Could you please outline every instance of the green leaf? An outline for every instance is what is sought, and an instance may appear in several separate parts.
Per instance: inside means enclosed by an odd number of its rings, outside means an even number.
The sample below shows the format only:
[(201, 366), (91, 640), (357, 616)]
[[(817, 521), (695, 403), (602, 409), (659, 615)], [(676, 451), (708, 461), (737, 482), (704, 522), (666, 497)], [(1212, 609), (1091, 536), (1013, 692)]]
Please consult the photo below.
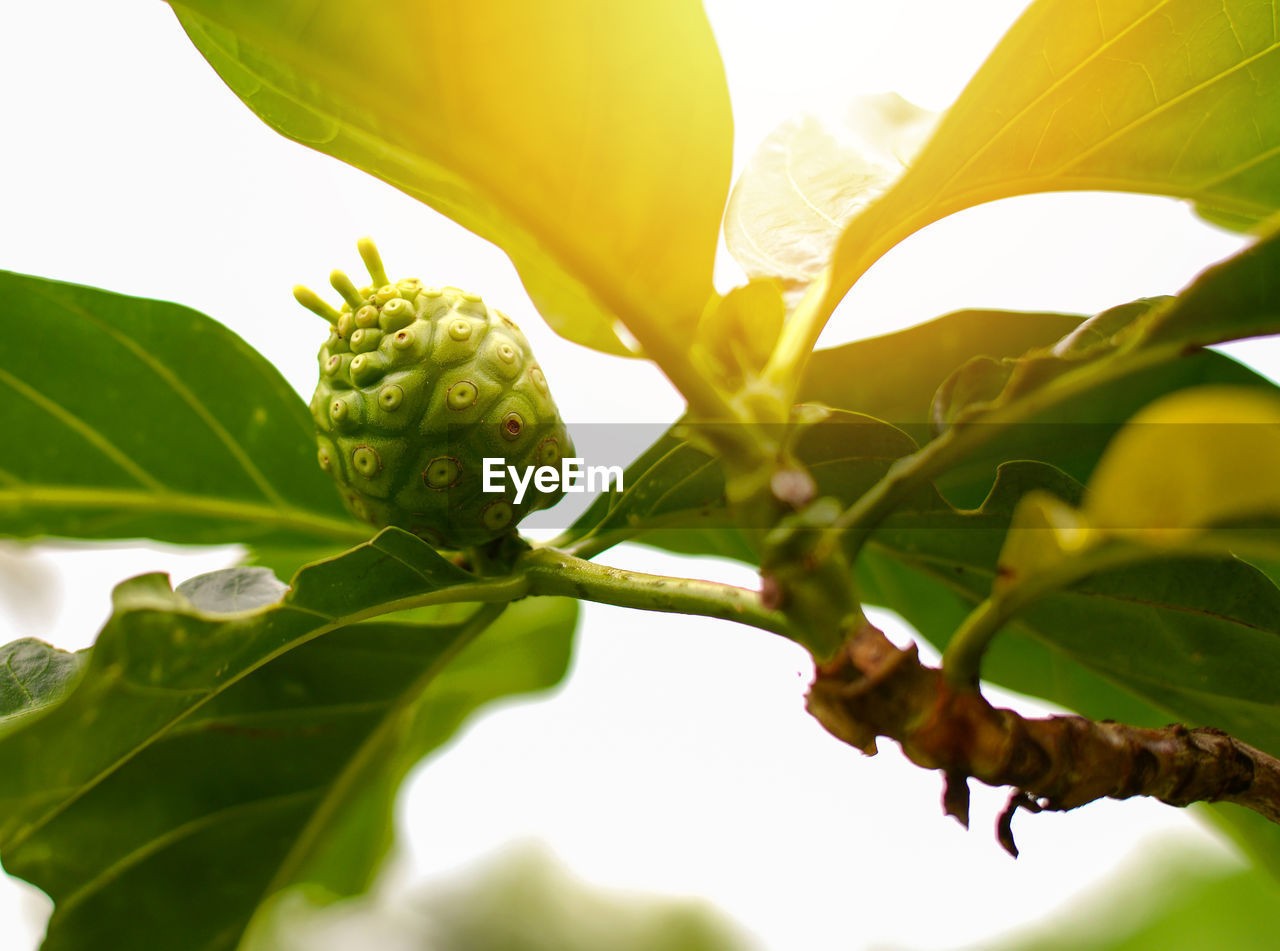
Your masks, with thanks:
[(1195, 387), (1157, 399), (1122, 427), (1101, 457), (1079, 508), (1045, 492), (1030, 491), (1018, 502), (1003, 546), (990, 603), (996, 609), (1015, 614), (1019, 605), (1110, 565), (1141, 562), (1172, 555), (1261, 553), (1272, 560), (1280, 553), (1280, 479), (1280, 396), (1248, 387)]
[[(1208, 948), (1230, 948), (1234, 951), (1271, 951), (1280, 919), (1276, 882), (1259, 870), (1217, 870), (1194, 855), (1182, 856), (1157, 846), (1155, 855), (1146, 855), (1138, 866), (1127, 869), (1124, 877), (1082, 903), (1077, 899), (1051, 927), (1037, 926), (1023, 938), (992, 944), (993, 951), (1201, 951)], [(1087, 920), (1093, 927), (1073, 926)], [(1237, 808), (1237, 813), (1253, 815)]]
[[(679, 425), (643, 453), (624, 473), (625, 492), (599, 497), (555, 544), (572, 546), (580, 554), (595, 554), (623, 540), (637, 537), (650, 544), (695, 554), (716, 554), (754, 561), (759, 534), (769, 526), (743, 526), (732, 519), (726, 507), (724, 475), (718, 461), (679, 436)], [(873, 485), (896, 459), (914, 450), (915, 445), (905, 433), (879, 420), (859, 414), (836, 411), (825, 421), (803, 427), (792, 448), (814, 477), (820, 493), (851, 499)]]
[(1157, 544), (1172, 544), (1194, 531), (1259, 515), (1280, 516), (1280, 398), (1273, 394), (1235, 387), (1200, 387), (1164, 397), (1133, 418), (1113, 439), (1089, 483), (1082, 512), (1090, 526)]
[(54, 535), (99, 539), (145, 537), (179, 543), (351, 544), (370, 533), (344, 513), (332, 485), (316, 464), (313, 425), (305, 405), (274, 367), (232, 332), (204, 315), (181, 306), (0, 271), (0, 300), (13, 331), (0, 353), (0, 391), (5, 397), (8, 445), (21, 448), (0, 458), (0, 533), (22, 537)]
[(281, 907), (272, 933), (249, 943), (245, 951), (273, 951), (289, 944), (291, 935), (337, 931), (352, 936), (353, 945), (387, 944), (386, 934), (394, 932), (393, 946), (460, 951), (595, 951), (606, 947), (612, 951), (744, 951), (755, 946), (702, 898), (645, 896), (597, 888), (577, 880), (545, 851), (544, 846), (522, 845), (484, 862), (482, 867), (460, 879), (444, 880), (427, 890), (409, 897), (412, 914), (397, 914), (395, 923), (387, 922), (385, 909), (368, 908), (363, 916), (367, 926), (356, 931), (350, 909), (339, 907), (329, 911)]
[(0, 647), (0, 730), (4, 728), (5, 721), (29, 714), (57, 700), (70, 686), (82, 670), (86, 655), (82, 652), (66, 652), (34, 638), (23, 638)]
[(1115, 353), (1123, 334), (1147, 313), (1166, 304), (1172, 298), (1151, 298), (1138, 300), (1111, 308), (1085, 320), (1059, 340), (1015, 356), (996, 359), (986, 356), (976, 356), (964, 363), (941, 384), (933, 398), (930, 415), (934, 431), (941, 432), (955, 424), (978, 419), (1050, 384), (1059, 377)]
[[(462, 594), (434, 587), (428, 575), (442, 560), (425, 544), (393, 529), (349, 555), (303, 571), (283, 601), (237, 614), (203, 612), (153, 574), (118, 586), (114, 613), (98, 640), (81, 681), (63, 700), (15, 725), (0, 738), (0, 851), (7, 869), (43, 889), (56, 902), (45, 949), (113, 945), (162, 949), (233, 948), (261, 900), (277, 890), (303, 882), (336, 897), (365, 889), (390, 843), (395, 792), (409, 767), (449, 737), (471, 710), (491, 698), (550, 687), (565, 672), (577, 605), (562, 599), (522, 600), (481, 635), (502, 608), (495, 603), (461, 617), (456, 605), (439, 608), (433, 623), (351, 622), (400, 605), (410, 577), (416, 577), (420, 604)], [(316, 590), (319, 583), (346, 590), (345, 614), (334, 618), (323, 611), (337, 596)]]
[[(1280, 330), (1280, 289), (1275, 276), (1280, 268), (1280, 233), (1200, 275), (1179, 297), (1140, 300), (1102, 312), (1055, 343), (1009, 359), (974, 358), (957, 370), (938, 388), (932, 411), (935, 428), (960, 433), (944, 465), (933, 468), (943, 489), (970, 481), (963, 469), (989, 470), (990, 461), (1013, 458), (1038, 458), (1062, 466), (1080, 479), (1087, 479), (1100, 449), (1098, 437), (1109, 438), (1114, 427), (1080, 428), (1080, 424), (1113, 423), (1133, 414), (1151, 399), (1195, 383), (1238, 383), (1251, 386), (1259, 379), (1201, 359), (1203, 345)], [(974, 505), (972, 495), (952, 496)]]
[[(897, 459), (915, 450), (911, 436), (930, 439), (929, 404), (945, 375), (974, 350), (1012, 355), (1065, 338), (1081, 347), (1090, 323), (1068, 315), (965, 311), (901, 332), (815, 353), (803, 381), (801, 398), (839, 407), (830, 423), (816, 425), (797, 445), (801, 460), (813, 465), (821, 492), (851, 503)], [(1161, 395), (1204, 384), (1227, 384), (1280, 395), (1275, 383), (1220, 354), (1202, 350), (1184, 358), (1148, 367), (1083, 390), (997, 435), (943, 475), (937, 485), (954, 505), (975, 507), (988, 495), (999, 463), (1012, 458), (1037, 459), (1060, 468), (1079, 481), (1087, 480), (1112, 437), (1134, 413)], [(556, 543), (577, 546), (584, 555), (598, 552), (630, 538), (681, 553), (716, 555), (755, 563), (758, 551), (754, 532), (732, 524), (724, 507), (723, 478), (718, 462), (680, 438), (678, 427), (651, 446), (625, 471), (625, 493), (599, 498)]]
[(815, 352), (808, 362), (799, 390), (801, 399), (870, 415), (893, 423), (922, 444), (931, 438), (930, 409), (935, 393), (949, 375), (968, 360), (981, 354), (994, 359), (1019, 356), (1032, 349), (1049, 346), (1078, 327), (1083, 318), (1065, 314), (968, 310), (955, 312), (906, 330)]
[(677, 346), (712, 292), (712, 265), (731, 168), (731, 117), (723, 69), (701, 5), (693, 0), (659, 0), (641, 5), (562, 0), (552, 5), (500, 0), (483, 4), (389, 0), (357, 6), (335, 0), (262, 4), (245, 0), (176, 0), (171, 4), (192, 41), (237, 95), (272, 128), (301, 143), (355, 165), (412, 195), (502, 248), (510, 256), (539, 310), (556, 330), (574, 341), (613, 353), (628, 353), (613, 329), (620, 318), (641, 340)]
[[(1100, 709), (1098, 683), (1115, 683), (1155, 709), (1187, 722), (1219, 727), (1273, 753), (1280, 750), (1280, 711), (1274, 706), (1274, 682), (1280, 675), (1280, 590), (1261, 572), (1239, 560), (1225, 557), (1176, 559), (1101, 572), (1064, 591), (1047, 596), (1026, 609), (995, 640), (990, 659), (998, 661), (1003, 646), (1018, 642), (1019, 662), (984, 663), (984, 674), (1002, 685), (1070, 706), (1094, 716), (1122, 716)], [(867, 600), (899, 612), (938, 647), (945, 646), (963, 612), (987, 598), (998, 576), (999, 555), (1016, 502), (1030, 491), (1042, 491), (1078, 505), (1081, 487), (1059, 471), (1036, 462), (1006, 463), (984, 506), (974, 511), (955, 510), (938, 499), (931, 507), (900, 510), (874, 535), (857, 568)], [(1064, 659), (1093, 673), (1090, 695), (1071, 692), (1079, 683), (1069, 679), (1060, 687), (1050, 672), (1062, 669)], [(1059, 654), (1056, 665), (1028, 664), (1027, 656)], [(894, 585), (877, 582), (879, 572), (887, 571)], [(930, 603), (934, 599), (956, 608), (949, 613)], [(1034, 644), (1051, 649), (1023, 653)], [(1137, 722), (1158, 725), (1149, 714)], [(901, 570), (916, 583), (902, 583)]]
[(288, 586), (281, 582), (270, 569), (258, 566), (222, 569), (192, 578), (176, 587), (175, 593), (184, 597), (205, 614), (231, 614), (266, 607), (281, 600), (288, 590)]
[(931, 413), (936, 430), (993, 416), (1017, 417), (1019, 402), (1053, 403), (1056, 391), (1067, 396), (1148, 365), (1175, 358), (1203, 346), (1248, 337), (1280, 332), (1280, 236), (1279, 232), (1199, 275), (1179, 296), (1137, 300), (1100, 313), (1057, 342), (1012, 358), (994, 360), (976, 356), (950, 376), (937, 391)]
[(1168, 307), (1155, 312), (1141, 330), (1142, 346), (1200, 346), (1280, 332), (1280, 232), (1273, 232), (1249, 248), (1204, 272)]
[(1280, 54), (1274, 4), (1235, 0), (1121, 0), (1103, 5), (1072, 0), (1038, 0), (1022, 15), (955, 103), (905, 176), (845, 231), (834, 256), (830, 302), (837, 302), (871, 263), (905, 237), (947, 214), (996, 199), (1042, 191), (1110, 190), (1179, 196), (1238, 218), (1262, 221), (1280, 208)]

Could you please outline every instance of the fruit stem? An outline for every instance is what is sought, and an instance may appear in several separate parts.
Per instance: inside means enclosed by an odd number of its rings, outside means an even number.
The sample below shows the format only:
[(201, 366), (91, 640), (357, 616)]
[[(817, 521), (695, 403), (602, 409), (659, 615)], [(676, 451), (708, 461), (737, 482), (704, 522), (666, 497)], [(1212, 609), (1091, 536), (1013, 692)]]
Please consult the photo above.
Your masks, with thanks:
[(765, 608), (758, 592), (722, 583), (649, 574), (595, 564), (555, 549), (540, 548), (521, 557), (518, 568), (529, 579), (529, 594), (565, 596), (588, 601), (657, 612), (686, 614), (730, 620), (783, 636), (789, 636), (790, 624), (782, 614)]

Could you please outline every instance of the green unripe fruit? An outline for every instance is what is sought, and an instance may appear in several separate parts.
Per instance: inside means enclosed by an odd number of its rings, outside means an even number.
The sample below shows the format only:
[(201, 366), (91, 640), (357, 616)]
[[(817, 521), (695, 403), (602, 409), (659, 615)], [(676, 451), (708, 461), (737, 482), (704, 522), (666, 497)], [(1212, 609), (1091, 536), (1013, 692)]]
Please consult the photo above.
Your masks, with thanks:
[[(487, 306), (479, 296), (453, 288), (426, 288), (417, 279), (389, 282), (373, 241), (362, 239), (358, 247), (372, 279), (370, 286), (358, 289), (344, 273), (335, 271), (330, 281), (345, 301), (339, 310), (305, 288), (294, 288), (299, 302), (331, 323), (331, 333), (319, 351), (320, 379), (310, 405), (317, 432), (319, 466), (331, 474), (350, 513), (376, 526), (397, 525), (445, 548), (463, 548), (482, 544), (513, 531), (524, 515), (558, 502), (563, 491), (541, 492), (532, 479), (519, 505), (507, 465), (524, 474), (529, 467), (552, 465), (573, 454), (573, 446), (526, 338), (505, 315)], [(484, 492), (485, 458), (496, 459), (503, 468), (502, 492)]]

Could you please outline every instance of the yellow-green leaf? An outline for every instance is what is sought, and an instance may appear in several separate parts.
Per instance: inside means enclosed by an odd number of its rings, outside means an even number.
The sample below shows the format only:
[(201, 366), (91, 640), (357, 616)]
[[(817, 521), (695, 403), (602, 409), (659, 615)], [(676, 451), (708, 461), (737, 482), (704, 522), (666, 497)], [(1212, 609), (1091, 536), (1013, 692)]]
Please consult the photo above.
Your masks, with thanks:
[(577, 342), (614, 353), (627, 353), (614, 328), (619, 319), (656, 351), (697, 318), (711, 290), (712, 264), (731, 165), (731, 116), (722, 66), (701, 5), (694, 0), (656, 0), (642, 4), (557, 0), (542, 3), (380, 0), (357, 4), (335, 0), (176, 0), (171, 4), (191, 39), (237, 95), (276, 131), (385, 179), (503, 248), (511, 257), (541, 313), (556, 330)]
[(1034, 489), (1020, 499), (1014, 513), (999, 557), (997, 574), (993, 582), (993, 592), (999, 593), (1023, 582), (1027, 577), (1051, 571), (1068, 558), (1084, 552), (1098, 536), (1085, 521), (1077, 509), (1050, 493)]
[(1091, 4), (1079, 0), (1039, 0), (1021, 17), (956, 102), (912, 167), (889, 193), (849, 225), (835, 253), (829, 302), (837, 301), (869, 265), (905, 236), (946, 215), (987, 201), (1034, 192), (1073, 190), (1112, 190), (1177, 196), (1238, 219), (1263, 220), (1280, 208), (1280, 16), (1274, 0), (1115, 0)]
[(696, 339), (697, 347), (714, 361), (717, 374), (740, 382), (745, 373), (758, 372), (765, 364), (781, 330), (786, 311), (780, 282), (770, 279), (760, 279), (732, 289), (723, 297), (714, 297), (707, 305), (697, 329)]
[(1090, 523), (1103, 531), (1139, 533), (1144, 541), (1175, 542), (1200, 528), (1259, 515), (1280, 515), (1280, 400), (1245, 388), (1199, 387), (1160, 399), (1135, 416), (1117, 435), (1100, 461), (1088, 486), (1083, 508)]

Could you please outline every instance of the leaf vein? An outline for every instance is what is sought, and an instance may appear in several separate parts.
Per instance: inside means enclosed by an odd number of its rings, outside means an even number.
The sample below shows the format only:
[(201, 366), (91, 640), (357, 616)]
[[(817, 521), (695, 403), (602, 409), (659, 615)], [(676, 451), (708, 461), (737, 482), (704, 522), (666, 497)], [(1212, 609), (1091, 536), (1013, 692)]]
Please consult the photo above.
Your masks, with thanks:
[(1047, 87), (1020, 109), (997, 129), (992, 136), (962, 162), (950, 176), (940, 185), (935, 194), (941, 196), (971, 166), (1008, 132), (1027, 114), (1110, 48), (1162, 9), (1170, 4), (1173, 0), (1162, 0), (1120, 30), (1064, 73), (1056, 77)]
[(266, 808), (270, 809), (319, 797), (323, 791), (323, 787), (308, 789), (253, 800), (209, 813), (175, 827), (126, 854), (59, 901), (57, 910), (60, 915), (65, 915), (94, 894), (149, 858), (218, 823)]
[(4, 665), (5, 670), (18, 688), (26, 698), (29, 703), (34, 704), (35, 698), (28, 689), (25, 684), (18, 676), (16, 672), (12, 667), (12, 657), (6, 657)]
[(101, 432), (61, 405), (6, 371), (0, 368), (0, 381), (53, 416), (69, 429), (78, 434), (138, 482), (156, 491), (166, 491), (165, 485), (139, 466)]
[(303, 532), (318, 537), (353, 542), (368, 541), (368, 531), (357, 523), (336, 519), (288, 506), (274, 507), (263, 503), (173, 492), (162, 486), (149, 493), (130, 488), (91, 487), (55, 485), (35, 485), (20, 482), (12, 487), (0, 488), (0, 513), (7, 507), (52, 508), (56, 510), (106, 508), (139, 512), (145, 514), (188, 514), (222, 520), (237, 519), (250, 523)]
[(270, 483), (245, 449), (182, 381), (175, 374), (144, 347), (122, 330), (79, 306), (52, 296), (36, 287), (35, 292), (53, 304), (97, 326), (118, 342), (174, 391), (178, 398), (187, 405), (225, 447), (232, 457), (268, 500), (282, 506), (287, 504)]
[(1084, 161), (1117, 139), (1126, 136), (1175, 105), (1213, 86), (1229, 76), (1247, 67), (1280, 49), (1280, 43), (1274, 43), (1270, 46), (1174, 96), (1133, 120), (1118, 128), (1075, 155), (1050, 173), (1050, 177), (1057, 177), (1067, 170), (1078, 166)]

